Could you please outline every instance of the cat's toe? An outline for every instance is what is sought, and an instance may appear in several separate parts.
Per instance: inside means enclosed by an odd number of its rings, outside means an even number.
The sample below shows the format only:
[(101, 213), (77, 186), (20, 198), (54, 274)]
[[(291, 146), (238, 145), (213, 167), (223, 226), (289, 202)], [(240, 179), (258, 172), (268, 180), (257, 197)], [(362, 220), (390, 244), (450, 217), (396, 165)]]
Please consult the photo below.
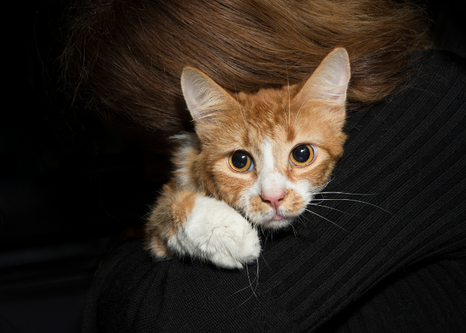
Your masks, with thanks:
[(254, 262), (259, 256), (261, 248), (260, 247), (260, 241), (256, 230), (251, 227), (249, 223), (245, 219), (238, 215), (235, 221), (230, 221), (223, 226), (215, 228), (212, 232), (210, 246), (211, 256), (210, 260), (219, 267), (230, 268), (242, 268), (244, 264)]
[(260, 243), (257, 230), (253, 229), (249, 222), (232, 208), (223, 202), (218, 201), (212, 198), (198, 198), (189, 218), (172, 238), (168, 242), (168, 246), (171, 251), (180, 255), (188, 255), (209, 261), (220, 267), (227, 268), (242, 268), (243, 264), (253, 262), (259, 257), (260, 251)]
[(242, 257), (242, 262), (248, 263), (251, 262), (255, 261), (259, 256), (261, 250), (259, 237), (258, 236), (257, 231), (251, 228), (247, 233), (244, 239), (243, 246), (240, 252), (240, 256)]

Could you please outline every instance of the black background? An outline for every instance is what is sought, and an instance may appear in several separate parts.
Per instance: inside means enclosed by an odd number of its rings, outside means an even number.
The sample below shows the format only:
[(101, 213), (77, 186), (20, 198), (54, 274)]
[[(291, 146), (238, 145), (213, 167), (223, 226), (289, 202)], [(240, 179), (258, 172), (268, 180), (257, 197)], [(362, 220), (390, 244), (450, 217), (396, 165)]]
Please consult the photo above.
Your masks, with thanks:
[[(40, 0), (21, 3), (14, 8), (5, 7), (3, 41), (3, 106), (0, 112), (0, 332), (78, 332), (87, 291), (98, 264), (117, 236), (128, 227), (140, 224), (158, 188), (147, 180), (144, 170), (144, 152), (137, 146), (123, 138), (111, 128), (102, 124), (93, 114), (71, 109), (64, 99), (60, 90), (57, 60), (61, 46), (60, 38), (63, 24), (62, 15), (69, 2), (57, 0)], [(431, 12), (434, 19), (433, 36), (438, 46), (466, 57), (466, 18), (460, 1), (443, 1), (431, 0)]]

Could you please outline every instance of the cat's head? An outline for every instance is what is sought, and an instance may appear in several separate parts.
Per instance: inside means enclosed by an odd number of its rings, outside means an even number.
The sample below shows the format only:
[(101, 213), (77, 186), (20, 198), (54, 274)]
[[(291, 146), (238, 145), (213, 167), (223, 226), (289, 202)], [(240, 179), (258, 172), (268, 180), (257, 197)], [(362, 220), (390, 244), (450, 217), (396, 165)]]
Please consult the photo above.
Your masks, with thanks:
[(325, 186), (336, 163), (342, 154), (346, 136), (343, 132), (346, 115), (345, 105), (347, 88), (350, 77), (349, 57), (345, 49), (337, 48), (326, 57), (309, 79), (302, 83), (277, 89), (265, 89), (253, 94), (238, 93), (234, 94), (223, 89), (203, 73), (193, 68), (184, 68), (181, 79), (183, 94), (194, 121), (196, 133), (200, 143), (199, 148), (186, 157), (186, 167), (190, 169), (190, 176), (194, 177), (196, 185), (217, 198), (226, 202), (239, 211), (254, 224), (274, 229), (286, 226), (302, 213), (315, 194)]

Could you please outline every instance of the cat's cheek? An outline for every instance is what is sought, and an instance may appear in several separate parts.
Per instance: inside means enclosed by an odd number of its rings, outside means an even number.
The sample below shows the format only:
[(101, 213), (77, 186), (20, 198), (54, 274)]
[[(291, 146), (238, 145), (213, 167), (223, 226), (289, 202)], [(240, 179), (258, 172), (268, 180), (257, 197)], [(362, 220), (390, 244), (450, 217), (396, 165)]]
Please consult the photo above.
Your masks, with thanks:
[(271, 214), (272, 212), (271, 207), (266, 204), (263, 201), (259, 195), (250, 195), (248, 199), (248, 203), (249, 203), (248, 207), (248, 211), (252, 214), (257, 215), (264, 215), (267, 213)]
[(254, 172), (240, 173), (236, 173), (230, 169), (223, 160), (219, 164), (218, 161), (213, 169), (213, 178), (214, 176), (212, 187), (216, 189), (211, 192), (216, 194), (217, 197), (233, 206), (238, 206), (246, 189), (250, 188), (254, 182)]
[[(328, 181), (333, 170), (334, 163), (328, 159), (323, 159), (323, 158), (316, 161), (312, 164), (310, 166), (301, 168), (295, 167), (290, 174), (291, 181), (295, 184), (306, 184), (304, 187), (309, 186), (309, 189), (304, 189), (299, 192), (304, 195), (307, 192), (315, 193), (324, 186)], [(298, 187), (303, 187), (301, 185)]]
[(308, 204), (312, 198), (312, 194), (310, 192), (309, 185), (302, 185), (301, 191), (296, 189), (292, 189), (288, 190), (288, 194), (286, 199), (282, 205), (279, 209), (280, 214), (283, 210), (283, 215), (287, 216), (291, 215), (292, 216), (297, 216), (301, 214), (305, 209)]

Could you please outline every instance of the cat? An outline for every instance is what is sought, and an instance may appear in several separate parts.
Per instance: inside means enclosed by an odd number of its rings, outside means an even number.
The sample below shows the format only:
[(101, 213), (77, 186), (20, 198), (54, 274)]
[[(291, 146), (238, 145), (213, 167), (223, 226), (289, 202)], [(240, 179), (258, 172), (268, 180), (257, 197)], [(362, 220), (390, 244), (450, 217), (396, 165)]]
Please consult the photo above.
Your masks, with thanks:
[(258, 228), (274, 230), (287, 227), (302, 213), (313, 198), (327, 183), (336, 163), (342, 155), (346, 136), (343, 131), (346, 118), (346, 96), (350, 75), (350, 65), (347, 51), (343, 48), (335, 48), (321, 63), (311, 76), (300, 84), (284, 86), (280, 89), (263, 89), (254, 94), (240, 93), (234, 94), (225, 90), (199, 70), (189, 67), (184, 68), (181, 77), (183, 95), (194, 122), (195, 133), (183, 133), (174, 137), (180, 146), (174, 153), (173, 160), (175, 167), (172, 180), (164, 186), (147, 221), (145, 232), (147, 249), (156, 258), (179, 256), (188, 256), (210, 262), (221, 268), (241, 268), (259, 257), (261, 249)]

